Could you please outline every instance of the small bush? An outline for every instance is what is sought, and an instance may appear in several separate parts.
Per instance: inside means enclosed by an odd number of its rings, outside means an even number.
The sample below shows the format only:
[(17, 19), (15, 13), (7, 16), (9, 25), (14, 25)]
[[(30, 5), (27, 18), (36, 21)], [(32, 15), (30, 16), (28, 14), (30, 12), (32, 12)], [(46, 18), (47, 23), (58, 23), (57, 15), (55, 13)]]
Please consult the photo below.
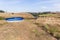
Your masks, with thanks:
[(36, 35), (34, 36), (38, 37), (40, 36), (40, 32), (36, 29), (32, 30), (32, 32)]
[(4, 20), (5, 18), (4, 17), (0, 17), (0, 20)]

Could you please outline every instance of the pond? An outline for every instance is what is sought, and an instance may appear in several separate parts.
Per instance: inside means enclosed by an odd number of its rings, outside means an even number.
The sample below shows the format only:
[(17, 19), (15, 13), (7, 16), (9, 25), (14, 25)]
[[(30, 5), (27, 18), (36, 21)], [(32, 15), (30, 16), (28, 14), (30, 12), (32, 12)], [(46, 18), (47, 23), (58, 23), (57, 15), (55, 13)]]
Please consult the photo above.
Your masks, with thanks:
[(8, 22), (19, 22), (25, 19), (22, 17), (11, 17), (9, 18), (4, 19)]

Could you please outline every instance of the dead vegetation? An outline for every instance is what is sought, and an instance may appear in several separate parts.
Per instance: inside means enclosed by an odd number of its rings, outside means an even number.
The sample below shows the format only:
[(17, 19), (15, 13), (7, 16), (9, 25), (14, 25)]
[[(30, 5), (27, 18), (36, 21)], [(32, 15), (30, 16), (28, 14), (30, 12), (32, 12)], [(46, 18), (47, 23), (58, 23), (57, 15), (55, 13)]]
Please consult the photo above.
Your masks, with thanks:
[[(38, 15), (40, 16), (36, 19), (34, 18), (35, 17), (30, 14), (26, 13), (22, 14), (23, 13), (19, 14), (20, 13), (14, 14), (6, 14), (6, 12), (4, 16), (4, 14), (0, 14), (0, 16), (5, 17), (5, 18), (8, 17), (15, 17), (19, 16), (20, 17), (24, 17), (25, 18), (24, 21), (20, 22), (15, 23), (17, 22), (15, 22), (11, 23), (7, 22), (4, 20), (0, 20), (0, 25), (1, 23), (0, 28), (0, 40), (59, 40), (60, 38), (60, 20), (59, 16), (54, 17), (56, 16), (47, 16), (41, 15), (43, 16)], [(55, 15), (55, 14), (54, 13), (54, 15)]]
[(60, 40), (60, 18), (57, 16), (60, 14), (53, 14), (55, 15), (51, 14), (52, 15), (54, 16), (50, 16), (48, 13), (48, 16), (46, 16), (47, 14), (45, 16), (43, 15), (39, 17), (36, 21), (37, 25), (40, 25), (38, 27), (42, 28), (42, 30), (44, 30), (48, 33), (54, 37), (58, 40)]

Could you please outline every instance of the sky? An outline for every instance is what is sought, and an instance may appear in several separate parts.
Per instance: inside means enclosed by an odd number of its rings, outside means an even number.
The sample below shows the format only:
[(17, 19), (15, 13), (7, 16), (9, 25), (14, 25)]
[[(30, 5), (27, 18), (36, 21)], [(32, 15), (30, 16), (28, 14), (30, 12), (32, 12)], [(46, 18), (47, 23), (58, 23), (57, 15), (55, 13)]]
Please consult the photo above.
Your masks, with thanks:
[(60, 0), (0, 0), (0, 10), (4, 10), (10, 12), (37, 12), (50, 11), (60, 11)]

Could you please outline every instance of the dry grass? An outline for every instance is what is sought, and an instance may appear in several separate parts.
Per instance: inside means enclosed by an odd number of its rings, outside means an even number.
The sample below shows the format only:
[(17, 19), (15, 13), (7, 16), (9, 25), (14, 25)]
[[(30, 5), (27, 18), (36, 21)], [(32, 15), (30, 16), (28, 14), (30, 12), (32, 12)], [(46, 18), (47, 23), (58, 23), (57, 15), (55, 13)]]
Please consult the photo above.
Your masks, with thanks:
[[(42, 29), (49, 33), (53, 36), (60, 39), (60, 19), (55, 13), (55, 16), (52, 16), (40, 17), (36, 20), (36, 22), (40, 27), (41, 28), (42, 26)], [(44, 15), (43, 14), (43, 16), (44, 16)], [(41, 24), (42, 24), (42, 25), (41, 26)], [(44, 28), (45, 28), (45, 29), (44, 30)], [(58, 35), (59, 35), (59, 36), (58, 37)]]
[[(45, 30), (42, 30), (42, 28), (41, 28), (42, 24), (45, 25), (45, 22), (46, 24), (49, 23), (49, 24), (52, 24), (50, 23), (52, 21), (50, 20), (50, 22), (48, 21), (48, 18), (45, 19), (45, 18), (38, 18), (36, 21), (35, 19), (31, 19), (31, 18), (34, 18), (31, 14), (19, 14), (19, 13), (18, 14), (13, 14), (13, 15), (12, 14), (0, 14), (0, 16), (3, 16), (3, 17), (13, 17), (13, 16), (19, 16), (19, 17), (21, 16), (21, 17), (24, 17), (24, 18), (30, 18), (30, 19), (24, 19), (24, 21), (21, 22), (13, 22), (13, 23), (6, 22), (5, 20), (0, 20), (0, 24), (2, 24), (2, 25), (0, 25), (0, 40), (58, 40), (46, 32), (45, 32)], [(38, 27), (38, 23), (40, 27)], [(47, 19), (47, 21), (46, 20)], [(46, 23), (46, 22), (48, 22)], [(51, 29), (49, 28), (49, 29)], [(57, 20), (58, 20), (58, 19)], [(41, 24), (40, 24), (41, 23)], [(41, 26), (40, 25), (41, 25)], [(50, 26), (49, 26), (50, 27)], [(52, 28), (52, 27), (51, 27)], [(48, 31), (49, 31), (49, 30)]]
[(56, 40), (56, 39), (49, 35), (47, 35), (47, 33), (41, 29), (37, 27), (38, 26), (32, 23), (27, 21), (22, 21), (24, 22), (16, 23), (8, 23), (1, 26), (0, 27), (0, 40)]
[(19, 17), (30, 18), (34, 18), (34, 16), (30, 15), (32, 14), (26, 13), (13, 13), (15, 14), (9, 13), (0, 13), (0, 16), (3, 17)]
[(49, 24), (60, 24), (60, 18), (50, 17), (40, 17), (35, 21), (38, 23)]

